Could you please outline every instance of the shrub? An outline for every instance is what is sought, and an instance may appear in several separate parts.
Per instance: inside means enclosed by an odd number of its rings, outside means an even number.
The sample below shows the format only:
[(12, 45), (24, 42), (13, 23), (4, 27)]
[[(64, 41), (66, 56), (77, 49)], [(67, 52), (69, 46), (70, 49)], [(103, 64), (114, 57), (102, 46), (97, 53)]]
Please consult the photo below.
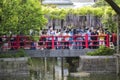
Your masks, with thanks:
[(4, 53), (6, 54), (0, 54), (0, 58), (12, 58), (13, 57), (12, 54)]
[(18, 52), (19, 53), (2, 53), (0, 54), (0, 58), (13, 58), (22, 57), (26, 57), (27, 55), (23, 49), (19, 49)]
[(112, 55), (116, 52), (115, 51), (114, 49), (110, 49), (110, 48), (104, 46), (100, 46), (100, 48), (93, 52), (89, 52), (86, 54), (91, 56), (100, 55), (98, 56), (106, 55)]
[(14, 57), (24, 57), (28, 56), (23, 49), (19, 49), (18, 52), (19, 53), (16, 53)]

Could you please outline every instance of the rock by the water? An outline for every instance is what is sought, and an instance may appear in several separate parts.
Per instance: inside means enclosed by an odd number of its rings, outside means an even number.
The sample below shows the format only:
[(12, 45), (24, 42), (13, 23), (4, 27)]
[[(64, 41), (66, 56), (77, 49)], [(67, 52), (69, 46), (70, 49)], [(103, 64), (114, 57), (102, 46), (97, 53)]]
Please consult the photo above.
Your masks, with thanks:
[(79, 72), (75, 73), (70, 73), (70, 76), (75, 77), (89, 77), (90, 75), (90, 73), (84, 72)]

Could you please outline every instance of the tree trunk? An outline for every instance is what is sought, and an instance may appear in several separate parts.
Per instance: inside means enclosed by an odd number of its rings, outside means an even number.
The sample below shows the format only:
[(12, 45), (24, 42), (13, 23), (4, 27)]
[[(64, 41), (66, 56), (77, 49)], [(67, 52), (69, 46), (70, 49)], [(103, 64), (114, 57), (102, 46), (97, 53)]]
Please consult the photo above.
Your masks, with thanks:
[[(118, 23), (117, 27), (118, 25), (117, 30), (117, 55), (119, 55), (120, 54), (119, 51), (120, 48), (119, 43), (120, 37), (119, 39), (120, 26), (120, 16), (118, 14), (118, 20), (117, 18)], [(119, 67), (119, 56), (117, 56), (116, 61), (116, 73), (119, 74), (120, 73), (119, 70), (120, 70)]]
[[(120, 7), (112, 0), (105, 0), (115, 11), (118, 15), (118, 21), (117, 34), (117, 54), (118, 55), (120, 54), (119, 51), (120, 47), (119, 46), (119, 39), (120, 25)], [(120, 71), (119, 73), (120, 70), (119, 67), (119, 57), (117, 56), (116, 60), (116, 72), (119, 76)]]
[(61, 19), (61, 29), (65, 28), (64, 27), (64, 19)]
[(52, 22), (53, 30), (55, 30), (55, 19), (53, 19)]

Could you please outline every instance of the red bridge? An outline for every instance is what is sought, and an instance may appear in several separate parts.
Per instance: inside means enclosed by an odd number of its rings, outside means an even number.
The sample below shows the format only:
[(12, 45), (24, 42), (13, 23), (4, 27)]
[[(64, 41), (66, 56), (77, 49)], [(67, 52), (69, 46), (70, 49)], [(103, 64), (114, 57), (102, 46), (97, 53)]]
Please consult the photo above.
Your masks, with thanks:
[[(76, 36), (18, 36), (10, 37), (2, 36), (0, 37), (1, 41), (0, 43), (1, 47), (1, 50), (4, 51), (8, 51), (12, 52), (17, 50), (21, 48), (23, 48), (26, 52), (28, 54), (32, 57), (56, 57), (60, 56), (63, 57), (67, 56), (65, 57), (70, 57), (84, 55), (89, 51), (93, 51), (95, 49), (99, 48), (99, 46), (103, 45), (107, 47), (109, 47), (110, 39), (109, 40), (109, 35), (100, 36), (96, 35), (98, 36), (88, 36), (87, 34), (83, 36), (74, 35)], [(100, 37), (103, 37), (104, 39), (105, 40), (100, 40)], [(94, 40), (95, 39), (97, 40)]]
[[(110, 40), (109, 35), (101, 36), (88, 36), (87, 34), (84, 36), (24, 36), (8, 37), (0, 37), (3, 40), (1, 41), (0, 42), (1, 48), (4, 49), (13, 49), (11, 50), (16, 49), (22, 48), (25, 49), (83, 49), (85, 48), (94, 49), (94, 47), (98, 48), (99, 46), (103, 45), (107, 47), (109, 47)], [(101, 40), (98, 38), (103, 37), (104, 39), (105, 40)], [(93, 37), (97, 39), (95, 40), (91, 39), (94, 38)]]

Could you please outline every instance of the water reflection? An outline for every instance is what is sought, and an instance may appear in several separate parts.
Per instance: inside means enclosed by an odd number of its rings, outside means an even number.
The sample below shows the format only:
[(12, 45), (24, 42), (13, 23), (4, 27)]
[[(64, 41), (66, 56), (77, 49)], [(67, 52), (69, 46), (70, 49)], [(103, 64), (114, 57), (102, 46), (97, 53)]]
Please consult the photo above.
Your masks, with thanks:
[(61, 58), (32, 58), (31, 63), (33, 63), (29, 65), (30, 71), (30, 75), (28, 76), (0, 76), (0, 80), (120, 80), (120, 78), (118, 76), (109, 74), (93, 74), (89, 76), (85, 77), (73, 77), (69, 76), (69, 71), (68, 67), (69, 69), (68, 62), (67, 64), (65, 59), (63, 59), (63, 63), (61, 62), (62, 60)]

